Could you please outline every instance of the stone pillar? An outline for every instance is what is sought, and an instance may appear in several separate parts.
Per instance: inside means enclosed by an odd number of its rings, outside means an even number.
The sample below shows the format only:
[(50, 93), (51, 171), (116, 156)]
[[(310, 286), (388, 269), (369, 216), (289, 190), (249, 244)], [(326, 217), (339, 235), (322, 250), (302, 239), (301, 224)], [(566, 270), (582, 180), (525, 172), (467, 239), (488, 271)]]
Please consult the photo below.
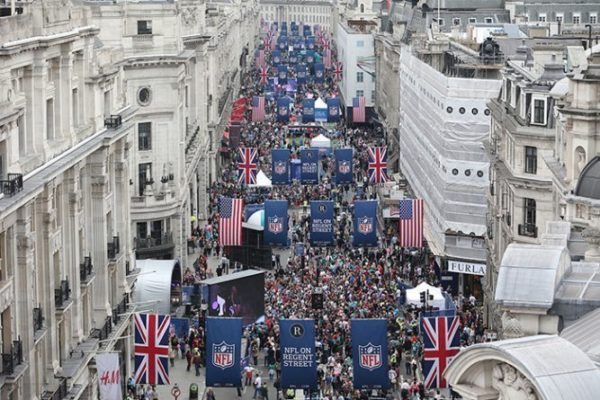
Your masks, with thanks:
[(58, 68), (58, 78), (55, 84), (55, 113), (56, 117), (55, 121), (55, 138), (68, 138), (72, 131), (71, 105), (72, 101), (71, 91), (72, 75), (72, 62), (73, 58), (71, 52), (72, 44), (68, 43), (61, 46), (62, 53), (60, 57)]
[(123, 293), (128, 292), (129, 290), (126, 280), (125, 262), (128, 258), (130, 251), (130, 245), (132, 238), (130, 231), (131, 227), (130, 221), (129, 190), (129, 173), (127, 161), (127, 149), (126, 138), (123, 138), (118, 144), (118, 149), (115, 153), (115, 185), (113, 199), (113, 212), (115, 213), (116, 231), (119, 235), (121, 251), (125, 256), (120, 258), (121, 262), (117, 265), (116, 274), (116, 278), (118, 285), (118, 296), (117, 301), (121, 300)]
[(71, 285), (71, 296), (74, 302), (72, 308), (72, 316), (73, 338), (77, 343), (86, 338), (86, 333), (83, 324), (83, 307), (81, 295), (80, 265), (83, 261), (85, 254), (83, 253), (82, 244), (79, 240), (79, 231), (81, 216), (81, 192), (78, 173), (73, 168), (70, 172), (70, 179), (66, 180), (66, 188), (65, 193), (68, 197), (67, 217), (66, 219), (69, 228), (64, 230), (64, 243), (69, 243), (69, 254), (73, 268), (73, 272), (69, 274)]
[(24, 80), (26, 102), (26, 106), (29, 112), (25, 113), (25, 126), (26, 146), (25, 151), (29, 156), (33, 156), (42, 152), (46, 129), (45, 125), (46, 115), (46, 94), (47, 64), (42, 51), (36, 51), (31, 69), (26, 69)]

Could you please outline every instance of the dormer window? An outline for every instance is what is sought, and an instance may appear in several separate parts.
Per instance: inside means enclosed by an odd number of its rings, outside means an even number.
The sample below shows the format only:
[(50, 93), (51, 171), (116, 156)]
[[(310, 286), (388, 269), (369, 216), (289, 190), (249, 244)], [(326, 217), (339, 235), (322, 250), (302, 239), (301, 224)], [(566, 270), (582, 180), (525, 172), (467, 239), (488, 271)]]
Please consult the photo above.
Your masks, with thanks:
[(546, 98), (533, 98), (533, 108), (532, 119), (531, 123), (537, 125), (546, 125)]
[(547, 18), (546, 13), (540, 13), (538, 16), (538, 21), (541, 22), (546, 22), (547, 20)]
[(138, 20), (137, 23), (137, 34), (140, 35), (151, 35), (152, 33), (152, 21), (150, 20)]

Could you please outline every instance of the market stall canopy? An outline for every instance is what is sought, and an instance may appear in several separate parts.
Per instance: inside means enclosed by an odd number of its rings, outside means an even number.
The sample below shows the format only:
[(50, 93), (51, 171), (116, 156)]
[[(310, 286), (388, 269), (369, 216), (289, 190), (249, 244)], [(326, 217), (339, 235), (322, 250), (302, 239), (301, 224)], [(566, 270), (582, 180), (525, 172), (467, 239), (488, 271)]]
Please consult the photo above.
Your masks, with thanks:
[(182, 274), (179, 261), (175, 260), (167, 260), (146, 259), (142, 260), (136, 260), (136, 268), (140, 271), (138, 275), (133, 293), (133, 299), (140, 309), (152, 310), (159, 314), (170, 314), (171, 308), (172, 289), (181, 286)]
[(262, 170), (259, 170), (259, 171), (256, 176), (256, 183), (248, 186), (252, 187), (269, 187), (273, 186), (271, 181)]
[(319, 134), (311, 140), (311, 144), (310, 142), (311, 147), (320, 148), (324, 147), (326, 148), (330, 148), (331, 146), (331, 140), (322, 134)]

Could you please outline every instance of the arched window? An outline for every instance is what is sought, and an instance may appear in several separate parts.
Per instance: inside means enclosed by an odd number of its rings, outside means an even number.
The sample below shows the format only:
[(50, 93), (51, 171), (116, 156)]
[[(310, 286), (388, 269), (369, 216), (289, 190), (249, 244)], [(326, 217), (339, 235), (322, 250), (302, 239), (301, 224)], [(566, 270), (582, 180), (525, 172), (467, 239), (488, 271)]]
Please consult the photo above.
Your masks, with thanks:
[(360, 6), (360, 12), (363, 13), (364, 13), (364, 4), (361, 3)]

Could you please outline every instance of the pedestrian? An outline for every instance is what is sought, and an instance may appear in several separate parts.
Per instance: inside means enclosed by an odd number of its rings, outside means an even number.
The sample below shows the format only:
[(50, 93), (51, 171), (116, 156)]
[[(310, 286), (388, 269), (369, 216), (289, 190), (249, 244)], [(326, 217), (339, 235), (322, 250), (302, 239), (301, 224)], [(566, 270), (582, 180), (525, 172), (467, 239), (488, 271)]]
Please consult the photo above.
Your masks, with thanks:
[(174, 368), (175, 364), (175, 360), (177, 353), (177, 349), (172, 347), (170, 347), (169, 352), (169, 359), (171, 368)]
[(261, 390), (262, 386), (262, 381), (260, 371), (258, 371), (254, 382), (254, 394), (252, 398), (255, 399), (256, 399), (257, 395), (260, 395)]
[(208, 389), (206, 393), (206, 400), (216, 400), (215, 397), (215, 395), (212, 389)]
[(253, 371), (254, 369), (249, 365), (248, 365), (244, 368), (245, 386), (250, 386), (252, 383)]
[(195, 353), (193, 359), (193, 361), (195, 369), (196, 376), (200, 376), (201, 358), (200, 353), (197, 348), (196, 350), (195, 348)]
[(193, 358), (191, 350), (188, 348), (185, 355), (187, 363), (187, 366), (186, 371), (189, 372), (191, 368), (192, 360)]
[(262, 384), (261, 391), (261, 395), (263, 400), (268, 400), (268, 387), (266, 382), (263, 382)]

